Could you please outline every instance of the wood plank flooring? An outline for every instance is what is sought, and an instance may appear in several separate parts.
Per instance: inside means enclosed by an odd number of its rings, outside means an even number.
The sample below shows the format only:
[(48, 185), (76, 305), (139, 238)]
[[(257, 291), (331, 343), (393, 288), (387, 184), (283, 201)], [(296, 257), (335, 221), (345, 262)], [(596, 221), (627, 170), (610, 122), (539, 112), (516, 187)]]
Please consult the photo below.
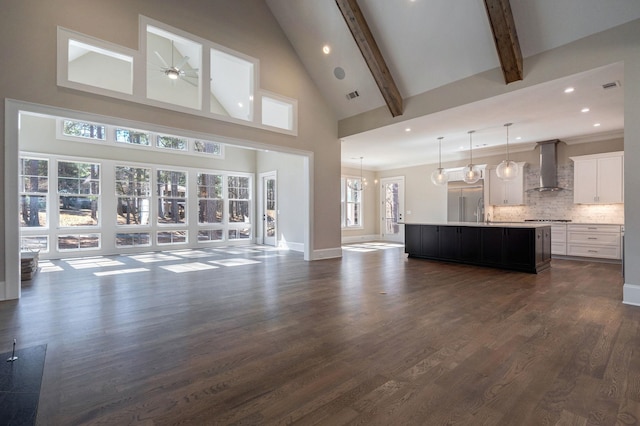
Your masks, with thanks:
[(316, 425), (628, 425), (640, 423), (640, 308), (622, 305), (622, 279), (619, 265), (553, 259), (552, 268), (537, 275), (406, 258), (401, 247), (362, 245), (345, 250), (343, 258), (305, 263), (299, 253), (271, 251), (264, 247), (168, 252), (147, 255), (41, 262), (42, 270), (24, 287), (21, 301), (0, 302), (0, 353), (8, 351), (15, 337), (19, 347), (48, 345), (37, 420), (40, 425), (270, 425), (285, 424)]

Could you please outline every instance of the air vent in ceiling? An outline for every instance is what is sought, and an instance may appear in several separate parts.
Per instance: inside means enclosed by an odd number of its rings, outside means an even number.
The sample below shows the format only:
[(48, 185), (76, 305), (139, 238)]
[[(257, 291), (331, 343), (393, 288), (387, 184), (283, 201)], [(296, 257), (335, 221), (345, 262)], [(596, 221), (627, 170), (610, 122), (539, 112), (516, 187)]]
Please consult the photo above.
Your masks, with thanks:
[(606, 90), (609, 89), (616, 88), (621, 86), (620, 82), (616, 80), (616, 81), (611, 82), (603, 84), (602, 87), (602, 88)]
[(347, 100), (351, 100), (356, 98), (359, 97), (359, 94), (357, 90), (352, 92), (351, 92), (346, 95)]

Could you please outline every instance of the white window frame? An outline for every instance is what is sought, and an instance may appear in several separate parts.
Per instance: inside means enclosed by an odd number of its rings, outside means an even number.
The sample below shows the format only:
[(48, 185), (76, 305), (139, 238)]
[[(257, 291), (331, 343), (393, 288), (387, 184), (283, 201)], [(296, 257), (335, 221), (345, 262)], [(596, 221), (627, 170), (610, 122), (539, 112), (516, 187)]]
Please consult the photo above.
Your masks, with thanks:
[[(285, 134), (298, 136), (298, 104), (297, 100), (263, 90), (259, 87), (260, 75), (260, 60), (247, 55), (144, 16), (139, 14), (138, 31), (140, 50), (134, 50), (62, 27), (57, 27), (57, 85), (64, 87), (175, 111)], [(200, 78), (200, 108), (196, 109), (153, 99), (147, 97), (147, 26), (151, 26), (202, 45), (202, 52)], [(210, 87), (208, 83), (210, 76), (211, 49), (218, 50), (254, 64), (251, 85), (253, 96), (248, 120), (212, 113), (209, 99)], [(105, 51), (111, 53), (114, 57), (119, 55), (131, 59), (133, 69), (131, 94), (69, 80), (68, 75), (69, 67), (68, 56), (70, 40), (78, 41), (97, 51)], [(292, 108), (291, 129), (264, 125), (262, 121), (262, 95), (290, 104)]]
[(360, 195), (359, 202), (354, 204), (359, 204), (360, 219), (360, 223), (357, 225), (347, 225), (347, 210), (348, 212), (347, 205), (348, 205), (347, 198), (347, 192), (350, 190), (347, 185), (348, 181), (351, 180), (358, 181), (362, 185), (362, 179), (358, 176), (341, 176), (341, 226), (343, 230), (349, 230), (364, 229), (364, 213), (363, 209), (364, 203), (364, 190), (359, 191)]

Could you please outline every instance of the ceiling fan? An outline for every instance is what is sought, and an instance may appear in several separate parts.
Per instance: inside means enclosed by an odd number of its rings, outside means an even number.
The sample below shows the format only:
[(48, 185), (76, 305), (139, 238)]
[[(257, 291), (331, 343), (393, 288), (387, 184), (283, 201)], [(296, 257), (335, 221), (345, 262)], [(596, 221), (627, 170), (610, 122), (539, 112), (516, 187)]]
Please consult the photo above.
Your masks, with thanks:
[(157, 56), (161, 63), (160, 71), (166, 75), (170, 80), (177, 80), (179, 79), (194, 86), (198, 86), (196, 82), (189, 80), (190, 79), (198, 79), (198, 68), (183, 69), (190, 59), (189, 56), (184, 56), (179, 62), (174, 64), (174, 42), (172, 39), (171, 44), (171, 66), (167, 62), (158, 51), (154, 51), (155, 55)]

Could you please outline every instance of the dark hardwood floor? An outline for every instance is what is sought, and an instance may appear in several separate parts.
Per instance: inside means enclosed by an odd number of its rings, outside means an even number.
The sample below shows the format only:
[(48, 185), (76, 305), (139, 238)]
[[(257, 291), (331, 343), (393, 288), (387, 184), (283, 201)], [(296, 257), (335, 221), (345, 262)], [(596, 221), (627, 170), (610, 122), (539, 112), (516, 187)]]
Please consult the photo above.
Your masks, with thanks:
[(362, 245), (344, 251), (344, 258), (306, 263), (299, 253), (276, 252), (259, 247), (240, 249), (164, 252), (156, 254), (41, 262), (42, 270), (23, 289), (21, 301), (0, 302), (0, 353), (10, 351), (14, 337), (20, 347), (47, 345), (37, 420), (40, 425), (153, 425), (312, 424), (333, 425), (534, 425), (639, 424), (640, 415), (640, 308), (622, 305), (622, 279), (619, 265), (553, 259), (552, 268), (537, 275), (407, 258), (400, 247)]

